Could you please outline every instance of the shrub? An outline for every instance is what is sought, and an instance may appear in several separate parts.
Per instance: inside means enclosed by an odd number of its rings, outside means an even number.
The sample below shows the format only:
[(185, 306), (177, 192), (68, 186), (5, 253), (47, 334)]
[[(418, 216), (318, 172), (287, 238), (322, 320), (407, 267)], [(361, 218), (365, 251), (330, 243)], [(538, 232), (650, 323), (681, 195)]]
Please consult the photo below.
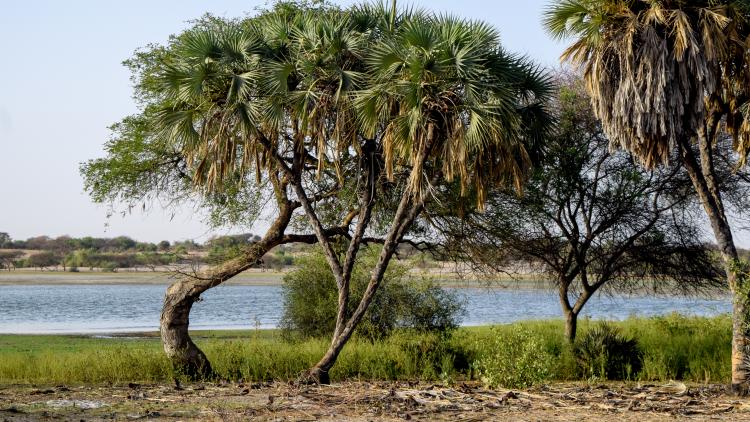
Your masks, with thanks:
[(465, 313), (464, 303), (460, 300), (455, 292), (444, 289), (428, 279), (413, 281), (401, 284), (403, 291), (401, 301), (401, 317), (400, 326), (414, 328), (420, 331), (427, 331), (448, 332), (458, 327), (461, 318)]
[(481, 380), (489, 387), (524, 388), (543, 382), (551, 376), (553, 364), (553, 356), (547, 351), (539, 337), (528, 329), (520, 325), (514, 325), (508, 330), (492, 329), (492, 335), (489, 339), (485, 339), (477, 346), (479, 357), (474, 365)]
[[(406, 280), (406, 267), (393, 262), (389, 267), (371, 305), (357, 328), (356, 334), (373, 340), (387, 337), (396, 327), (408, 327), (421, 331), (446, 332), (458, 326), (459, 319), (463, 312), (463, 305), (454, 294), (441, 288), (430, 281)], [(288, 333), (293, 332), (306, 337), (317, 337), (330, 336), (334, 330), (338, 299), (338, 291), (334, 277), (323, 255), (318, 251), (299, 259), (299, 267), (285, 275), (283, 288), (284, 302), (284, 313), (280, 324)], [(356, 264), (351, 277), (351, 290), (348, 313), (353, 313), (369, 282), (369, 270), (374, 263), (376, 257), (373, 251), (366, 251), (362, 260)]]
[(101, 271), (104, 272), (116, 272), (118, 268), (119, 267), (117, 262), (109, 261), (105, 261), (100, 264)]
[(613, 380), (632, 379), (641, 370), (643, 362), (643, 355), (635, 339), (624, 336), (618, 328), (610, 324), (600, 323), (582, 335), (576, 342), (574, 346), (574, 353), (580, 369), (584, 377), (593, 378), (603, 378)]

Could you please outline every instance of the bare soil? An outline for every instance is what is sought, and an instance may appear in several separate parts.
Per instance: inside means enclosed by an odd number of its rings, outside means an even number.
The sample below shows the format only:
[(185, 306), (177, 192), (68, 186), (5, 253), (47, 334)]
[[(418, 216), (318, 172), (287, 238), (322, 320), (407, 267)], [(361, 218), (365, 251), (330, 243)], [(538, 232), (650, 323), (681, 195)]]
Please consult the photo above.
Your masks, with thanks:
[(724, 386), (713, 385), (687, 386), (681, 383), (662, 385), (628, 384), (557, 384), (526, 390), (489, 390), (473, 383), (448, 386), (425, 384), (386, 382), (349, 382), (328, 386), (297, 386), (279, 383), (234, 383), (200, 384), (183, 386), (149, 385), (64, 387), (0, 386), (0, 421), (84, 420), (217, 421), (259, 420), (264, 421), (392, 421), (398, 420), (453, 421), (513, 420), (518, 421), (590, 421), (613, 420), (620, 422), (632, 421), (701, 420), (750, 421), (750, 399), (737, 397), (727, 394)]

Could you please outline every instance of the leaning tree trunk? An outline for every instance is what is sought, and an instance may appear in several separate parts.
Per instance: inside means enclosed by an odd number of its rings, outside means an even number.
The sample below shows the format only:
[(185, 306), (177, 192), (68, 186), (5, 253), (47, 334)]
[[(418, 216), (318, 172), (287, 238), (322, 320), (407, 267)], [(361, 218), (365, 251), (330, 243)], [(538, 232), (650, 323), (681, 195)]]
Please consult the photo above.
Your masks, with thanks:
[(750, 386), (750, 317), (749, 313), (750, 289), (743, 275), (738, 273), (739, 257), (734, 242), (730, 226), (722, 202), (720, 192), (713, 169), (713, 165), (706, 139), (699, 139), (701, 151), (699, 164), (691, 148), (687, 145), (682, 144), (682, 159), (708, 218), (724, 264), (729, 288), (733, 296), (732, 335), (732, 375), (731, 388), (734, 393), (746, 394)]
[(213, 374), (212, 366), (205, 354), (195, 345), (188, 332), (190, 311), (195, 301), (197, 301), (202, 293), (254, 265), (262, 255), (249, 254), (222, 266), (218, 271), (212, 271), (197, 278), (188, 276), (174, 283), (167, 289), (160, 318), (160, 331), (164, 351), (172, 363), (175, 373), (194, 380), (211, 378)]
[(228, 262), (197, 277), (187, 276), (171, 285), (167, 290), (162, 308), (160, 329), (162, 345), (167, 356), (172, 362), (175, 373), (186, 376), (193, 380), (210, 378), (213, 374), (211, 364), (206, 356), (193, 342), (187, 329), (190, 323), (190, 311), (202, 293), (211, 288), (218, 285), (253, 266), (269, 249), (261, 247), (254, 247), (241, 257)]
[(302, 376), (301, 381), (325, 384), (330, 383), (329, 371), (333, 366), (346, 343), (351, 337), (373, 300), (382, 280), (389, 263), (405, 233), (421, 211), (425, 200), (417, 200), (409, 207), (411, 194), (407, 191), (403, 195), (391, 227), (384, 241), (377, 263), (371, 272), (369, 282), (357, 307), (338, 333), (334, 332), (331, 344), (322, 358)]
[(214, 376), (210, 361), (192, 340), (189, 334), (189, 317), (192, 306), (206, 290), (216, 286), (257, 264), (264, 254), (282, 242), (285, 230), (289, 223), (293, 210), (290, 203), (280, 210), (279, 215), (267, 232), (264, 238), (248, 247), (242, 256), (238, 257), (196, 276), (187, 276), (171, 285), (167, 290), (164, 301), (160, 321), (160, 331), (164, 351), (172, 363), (176, 374), (184, 375), (191, 379), (205, 379)]

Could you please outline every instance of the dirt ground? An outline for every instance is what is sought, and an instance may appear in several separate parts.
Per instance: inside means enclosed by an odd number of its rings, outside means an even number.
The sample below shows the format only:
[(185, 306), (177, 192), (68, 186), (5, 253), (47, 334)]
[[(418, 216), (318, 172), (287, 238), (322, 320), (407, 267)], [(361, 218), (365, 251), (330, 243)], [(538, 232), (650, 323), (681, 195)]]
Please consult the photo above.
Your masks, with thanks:
[(113, 420), (182, 421), (229, 421), (250, 420), (273, 421), (384, 421), (394, 420), (481, 421), (485, 420), (518, 421), (595, 421), (608, 420), (627, 421), (700, 420), (750, 421), (750, 399), (734, 397), (725, 393), (725, 387), (716, 385), (686, 386), (680, 383), (662, 385), (626, 384), (587, 385), (583, 384), (558, 384), (521, 391), (511, 390), (488, 390), (477, 384), (439, 385), (385, 382), (378, 383), (349, 382), (326, 386), (295, 386), (281, 383), (263, 384), (226, 383), (179, 386), (132, 384), (120, 387), (54, 387), (0, 386), (0, 421), (36, 421), (59, 420), (86, 421)]

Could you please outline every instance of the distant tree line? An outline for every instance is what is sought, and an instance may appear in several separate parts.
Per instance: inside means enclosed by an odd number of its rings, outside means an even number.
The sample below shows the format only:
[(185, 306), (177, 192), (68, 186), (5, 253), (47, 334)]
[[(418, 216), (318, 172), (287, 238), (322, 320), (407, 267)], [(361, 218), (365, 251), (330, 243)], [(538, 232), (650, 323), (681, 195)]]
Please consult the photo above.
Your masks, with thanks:
[[(172, 242), (164, 240), (157, 243), (137, 241), (127, 236), (107, 238), (61, 236), (54, 238), (47, 236), (36, 236), (25, 240), (13, 239), (7, 232), (0, 232), (0, 269), (11, 270), (19, 268), (60, 269), (68, 271), (76, 271), (82, 268), (110, 271), (127, 268), (142, 268), (154, 270), (158, 267), (176, 264), (188, 264), (195, 265), (214, 264), (235, 256), (250, 243), (258, 241), (260, 237), (251, 233), (212, 237), (203, 244), (190, 240)], [(293, 248), (286, 246), (281, 247), (266, 255), (258, 265), (264, 268), (279, 269), (294, 264), (294, 257), (288, 252)]]

